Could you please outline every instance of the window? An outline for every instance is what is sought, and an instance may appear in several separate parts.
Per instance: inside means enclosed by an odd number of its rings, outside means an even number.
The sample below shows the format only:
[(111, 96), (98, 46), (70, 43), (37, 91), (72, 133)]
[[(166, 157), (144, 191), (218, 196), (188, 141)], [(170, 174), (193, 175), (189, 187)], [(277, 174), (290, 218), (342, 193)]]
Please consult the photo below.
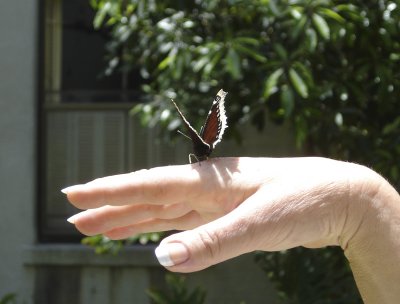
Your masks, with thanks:
[(108, 32), (104, 29), (98, 31), (94, 29), (92, 23), (94, 12), (89, 5), (89, 1), (75, 0), (45, 0), (45, 22), (44, 26), (45, 36), (44, 58), (45, 64), (45, 82), (46, 102), (50, 104), (60, 102), (69, 103), (130, 102), (139, 98), (139, 88), (142, 81), (137, 71), (118, 73), (106, 76), (102, 72), (105, 67), (105, 46), (108, 40)]
[(40, 108), (40, 123), (41, 127), (40, 138), (40, 158), (41, 162), (40, 179), (39, 222), (39, 240), (43, 242), (57, 242), (74, 241), (82, 238), (73, 226), (66, 222), (66, 218), (78, 211), (68, 203), (60, 190), (66, 186), (89, 181), (97, 177), (121, 173), (162, 164), (172, 164), (177, 159), (187, 159), (187, 151), (178, 145), (169, 145), (158, 141), (158, 132), (141, 126), (136, 117), (129, 116), (129, 110), (139, 98), (140, 76), (135, 72), (104, 77), (100, 75), (105, 66), (104, 49), (107, 40), (107, 33), (95, 31), (91, 25), (94, 14), (87, 1), (77, 0), (44, 0), (43, 23), (43, 64), (42, 68), (43, 84)]

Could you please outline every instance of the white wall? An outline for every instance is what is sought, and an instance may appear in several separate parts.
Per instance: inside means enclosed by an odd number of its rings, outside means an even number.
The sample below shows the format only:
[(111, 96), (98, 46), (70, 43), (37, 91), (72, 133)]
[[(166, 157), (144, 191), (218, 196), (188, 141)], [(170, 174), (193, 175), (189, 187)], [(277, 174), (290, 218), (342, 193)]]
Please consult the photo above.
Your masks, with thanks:
[(35, 117), (36, 75), (37, 58), (36, 53), (37, 45), (37, 10), (38, 4), (36, 0), (20, 0), (16, 1), (0, 1), (0, 8), (0, 208), (0, 299), (5, 293), (14, 292), (18, 294), (18, 302), (30, 303), (30, 275), (23, 265), (22, 257), (23, 247), (33, 243), (35, 238), (34, 225), (35, 185), (35, 150), (36, 138)]

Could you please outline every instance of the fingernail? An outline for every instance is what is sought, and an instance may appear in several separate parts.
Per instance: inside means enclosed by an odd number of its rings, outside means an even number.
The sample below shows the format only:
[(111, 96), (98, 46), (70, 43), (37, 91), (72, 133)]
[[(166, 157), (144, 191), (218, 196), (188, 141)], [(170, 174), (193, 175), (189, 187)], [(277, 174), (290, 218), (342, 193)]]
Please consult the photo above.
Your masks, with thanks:
[(72, 191), (75, 190), (77, 190), (83, 186), (81, 185), (72, 185), (74, 186), (70, 186), (65, 188), (61, 190), (62, 193), (67, 194)]
[(72, 224), (75, 224), (76, 219), (79, 217), (79, 213), (77, 214), (76, 214), (68, 218), (67, 221)]
[(159, 262), (162, 266), (167, 267), (174, 266), (182, 263), (188, 260), (189, 258), (189, 252), (188, 250), (183, 244), (179, 243), (166, 243), (168, 244), (163, 244), (159, 246), (155, 249), (155, 254)]

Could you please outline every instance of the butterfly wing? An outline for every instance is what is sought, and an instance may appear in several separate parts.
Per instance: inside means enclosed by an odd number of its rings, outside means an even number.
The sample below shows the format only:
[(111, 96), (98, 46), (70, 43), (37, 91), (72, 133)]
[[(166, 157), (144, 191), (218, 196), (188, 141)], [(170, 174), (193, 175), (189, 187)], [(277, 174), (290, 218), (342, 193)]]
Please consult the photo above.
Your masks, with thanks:
[(200, 132), (200, 136), (205, 143), (209, 144), (212, 150), (222, 139), (224, 132), (227, 127), (227, 120), (224, 103), (227, 92), (225, 92), (221, 89), (217, 94), (214, 100), (210, 110), (206, 119), (206, 121)]
[(193, 145), (193, 149), (194, 153), (199, 160), (202, 160), (207, 158), (211, 152), (211, 148), (209, 144), (204, 141), (197, 132), (190, 124), (182, 113), (179, 108), (173, 100), (172, 102), (177, 110), (184, 124), (189, 136), (192, 141)]

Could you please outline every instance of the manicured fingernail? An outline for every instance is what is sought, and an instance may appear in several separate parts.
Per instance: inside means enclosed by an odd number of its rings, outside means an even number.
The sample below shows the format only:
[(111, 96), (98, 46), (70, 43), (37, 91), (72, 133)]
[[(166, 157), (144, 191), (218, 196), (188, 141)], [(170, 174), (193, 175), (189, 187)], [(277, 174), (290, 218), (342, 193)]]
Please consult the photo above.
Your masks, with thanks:
[(76, 219), (79, 217), (79, 213), (77, 214), (76, 214), (68, 218), (67, 221), (72, 224), (75, 224)]
[(75, 190), (77, 190), (83, 186), (81, 185), (72, 185), (74, 186), (70, 186), (65, 188), (61, 190), (62, 193), (67, 194), (72, 191)]
[(188, 260), (189, 258), (189, 252), (188, 250), (183, 244), (179, 243), (166, 243), (168, 244), (163, 244), (159, 246), (155, 249), (155, 254), (159, 262), (162, 266), (167, 267), (174, 266), (182, 263)]

